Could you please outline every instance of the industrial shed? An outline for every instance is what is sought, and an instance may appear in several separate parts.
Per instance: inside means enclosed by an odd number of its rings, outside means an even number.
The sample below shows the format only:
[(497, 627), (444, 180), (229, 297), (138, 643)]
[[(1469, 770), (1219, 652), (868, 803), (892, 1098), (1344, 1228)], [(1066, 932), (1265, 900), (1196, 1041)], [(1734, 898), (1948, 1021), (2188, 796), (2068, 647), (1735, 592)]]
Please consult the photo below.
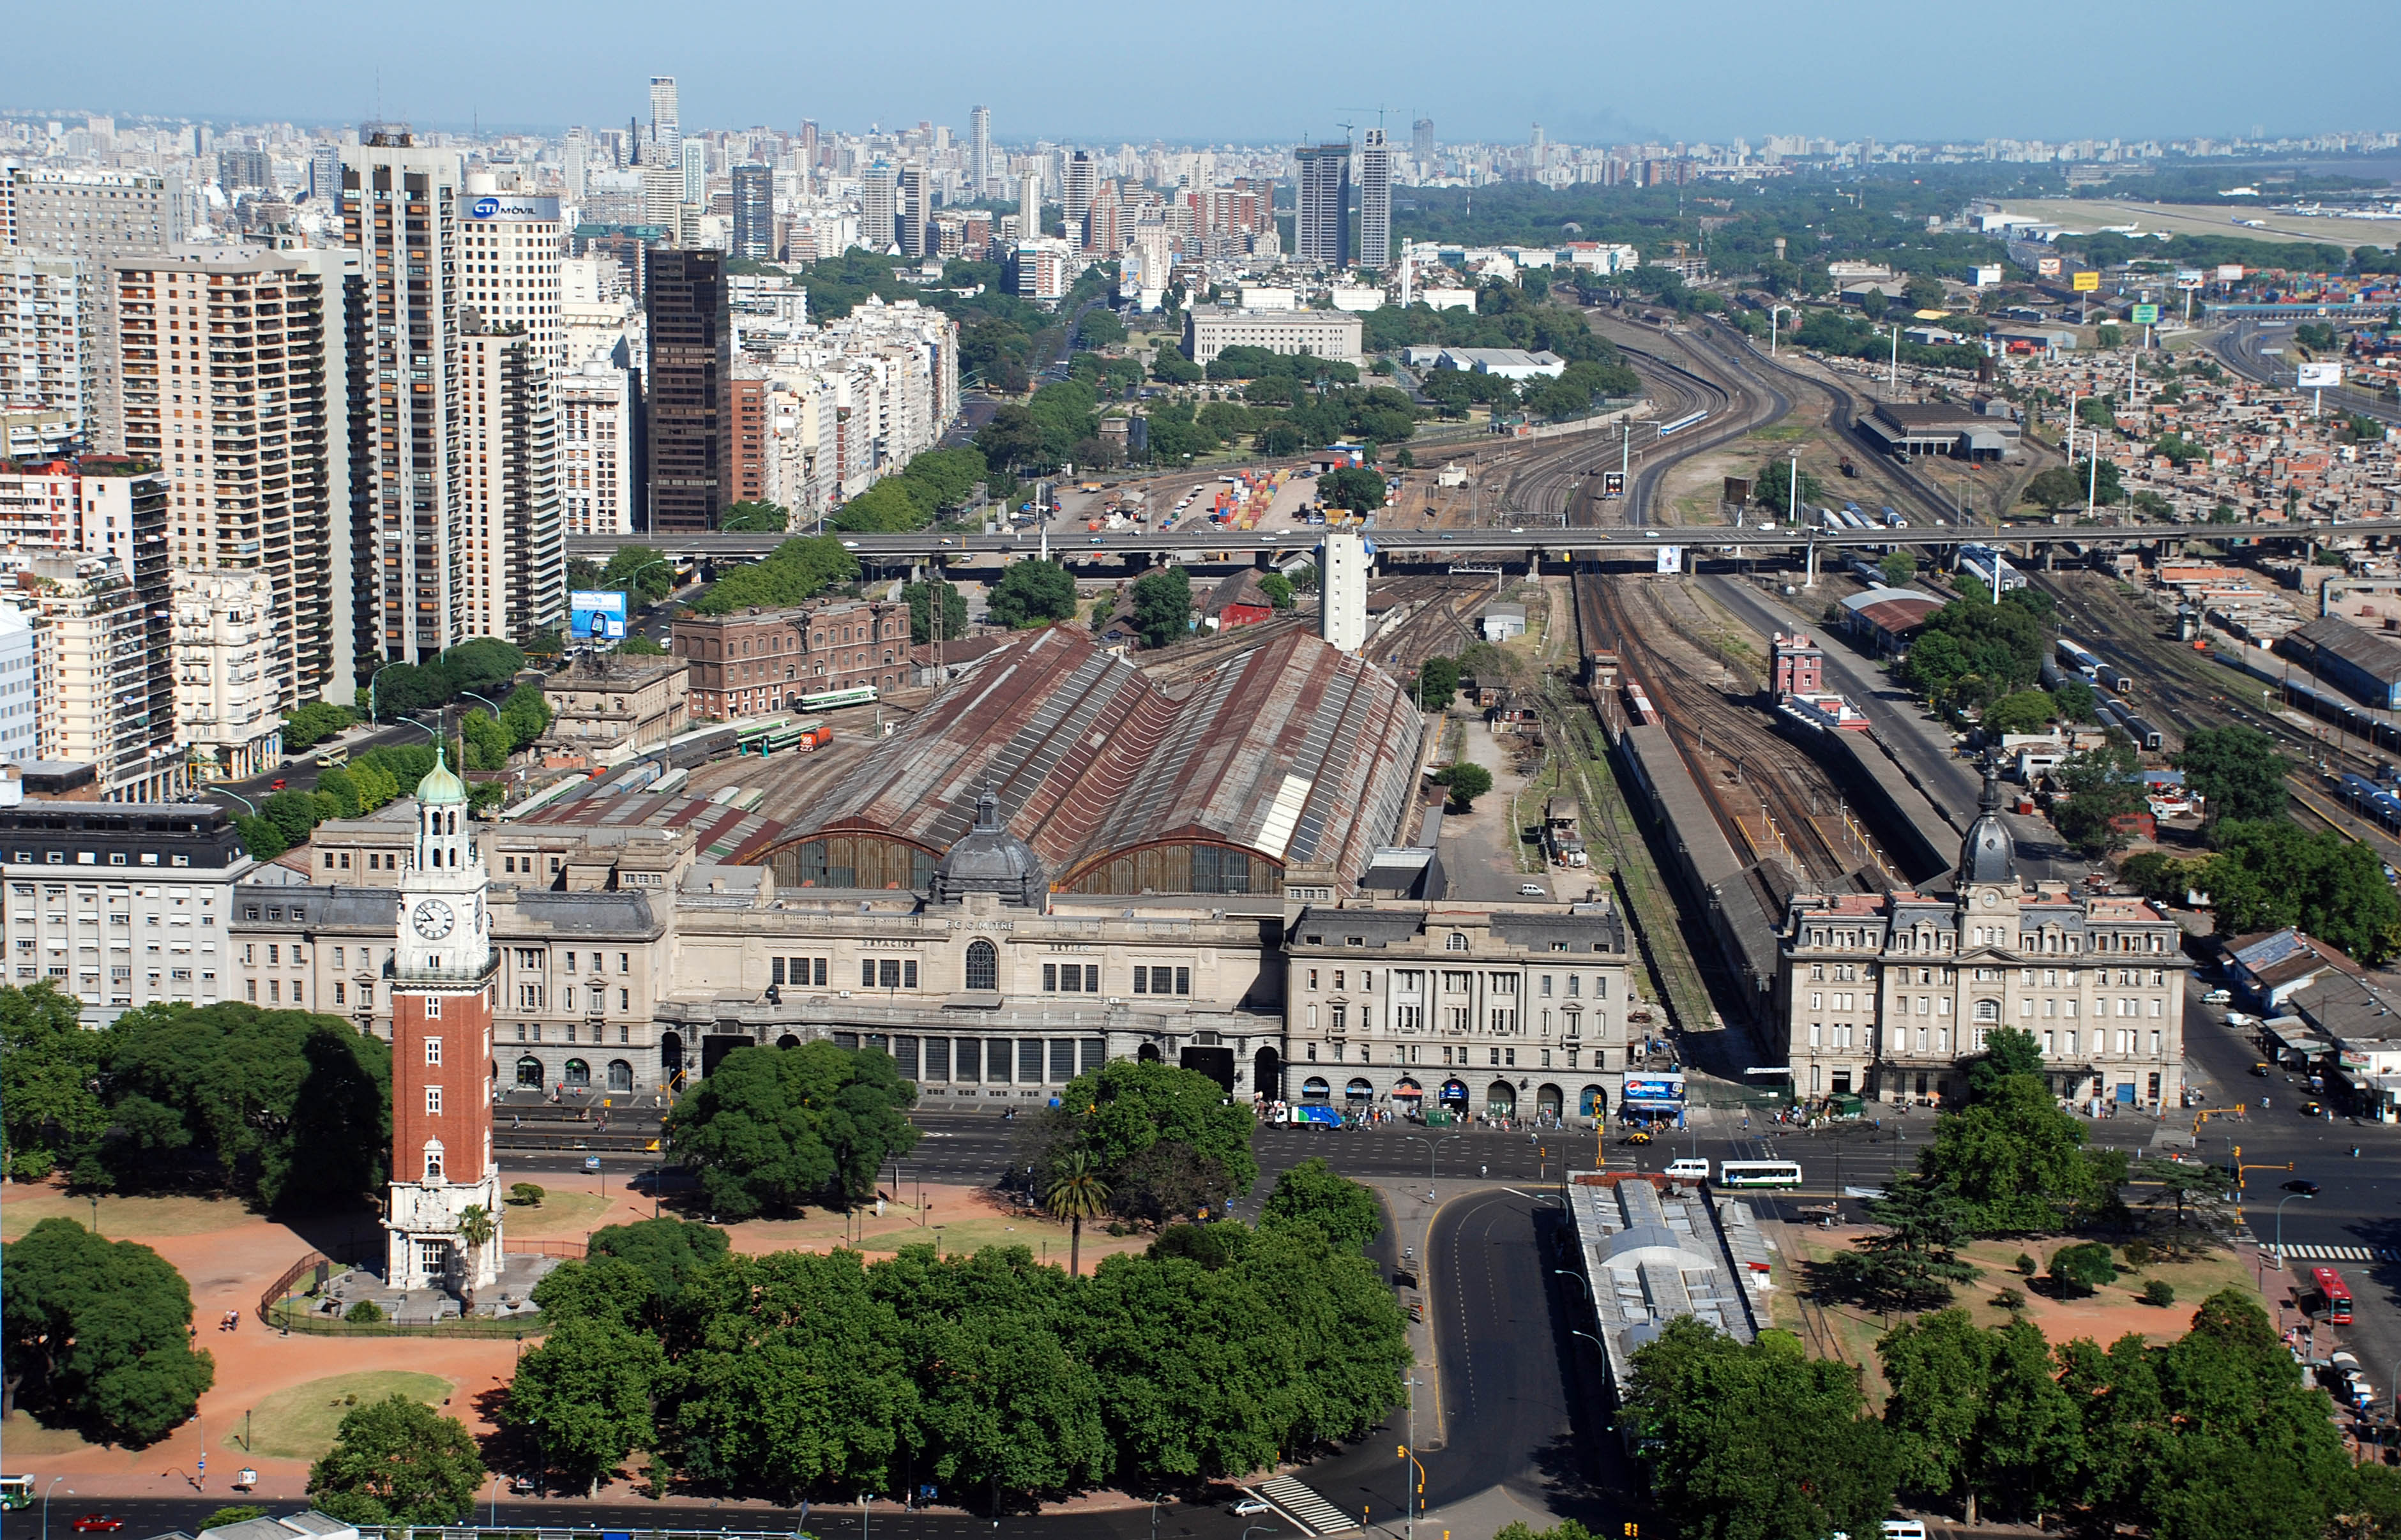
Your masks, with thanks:
[(1036, 853), (1050, 889), (1096, 894), (1281, 892), (1287, 867), (1330, 868), (1334, 886), (1351, 892), (1379, 846), (1400, 844), (1421, 749), (1422, 722), (1400, 685), (1379, 669), (1305, 634), (1285, 634), (1224, 661), (1173, 697), (1078, 627), (1050, 626), (983, 659), (868, 758), (797, 835), (765, 856), (783, 887), (926, 888), (940, 858), (967, 832), (979, 791), (991, 787), (1005, 827)]
[(1843, 599), (1845, 627), (1854, 638), (1871, 642), (1882, 653), (1897, 653), (1907, 647), (1943, 601), (1913, 589), (1877, 588)]

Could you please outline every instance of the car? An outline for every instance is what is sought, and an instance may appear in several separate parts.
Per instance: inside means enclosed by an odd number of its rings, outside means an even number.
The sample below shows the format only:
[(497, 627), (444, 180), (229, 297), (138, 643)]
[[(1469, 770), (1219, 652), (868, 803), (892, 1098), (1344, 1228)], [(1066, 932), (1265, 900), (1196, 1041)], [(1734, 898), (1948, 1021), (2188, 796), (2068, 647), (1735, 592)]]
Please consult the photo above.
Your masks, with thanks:
[(2286, 1181), (2281, 1185), (2283, 1190), (2306, 1197), (2316, 1197), (2320, 1190), (2320, 1184), (2313, 1180), (2302, 1178), (2294, 1178)]
[(1541, 885), (1532, 883), (1521, 883), (1518, 891), (1521, 896), (1537, 897), (1548, 897), (1547, 889)]
[(1095, 546), (1102, 545), (1104, 543), (1102, 537), (1098, 535), (1093, 535), (1089, 537), (1089, 543)]
[(1230, 1514), (1239, 1517), (1249, 1517), (1272, 1512), (1272, 1505), (1261, 1498), (1249, 1497), (1237, 1501), (1229, 1506)]
[(841, 542), (843, 548), (850, 550), (857, 550), (860, 548), (859, 544), (857, 541), (845, 539)]
[(1425, 505), (1423, 512), (1426, 516), (1435, 516), (1437, 510), (1434, 504)]
[(2254, 1062), (2250, 1072), (2255, 1076), (2263, 1079), (2271, 1077), (2272, 1070), (2272, 1066), (2266, 1062)]
[(1455, 539), (1454, 535), (1446, 531), (1439, 537), (1443, 541), (1451, 541)]
[(2324, 1109), (2321, 1104), (2315, 1101), (2309, 1101), (2301, 1104), (2298, 1114), (2306, 1118), (2315, 1119), (2324, 1116)]
[(2202, 1003), (2212, 1005), (2230, 1005), (2231, 998), (2230, 991), (2225, 988), (2218, 988), (2210, 991), (2202, 997)]
[(81, 1516), (73, 1521), (72, 1528), (76, 1533), (107, 1533), (119, 1531), (124, 1528), (125, 1520), (113, 1515), (103, 1513), (91, 1513)]
[(1658, 533), (1655, 529), (1647, 529), (1642, 532), (1645, 539), (1655, 539), (1659, 538)]
[(1649, 1130), (1638, 1128), (1625, 1134), (1620, 1140), (1621, 1145), (1647, 1146), (1653, 1142), (1653, 1137)]
[(280, 791), (286, 790), (288, 783), (286, 778), (278, 777), (270, 781), (269, 791)]

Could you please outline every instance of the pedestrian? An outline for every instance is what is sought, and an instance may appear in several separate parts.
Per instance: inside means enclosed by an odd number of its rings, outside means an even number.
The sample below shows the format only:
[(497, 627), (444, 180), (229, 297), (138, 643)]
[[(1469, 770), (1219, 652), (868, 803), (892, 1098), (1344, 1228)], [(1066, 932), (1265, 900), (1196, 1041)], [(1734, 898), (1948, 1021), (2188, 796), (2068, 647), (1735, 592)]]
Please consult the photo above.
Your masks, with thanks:
[(1489, 1165), (1479, 1165), (1479, 1177), (1489, 1177)]

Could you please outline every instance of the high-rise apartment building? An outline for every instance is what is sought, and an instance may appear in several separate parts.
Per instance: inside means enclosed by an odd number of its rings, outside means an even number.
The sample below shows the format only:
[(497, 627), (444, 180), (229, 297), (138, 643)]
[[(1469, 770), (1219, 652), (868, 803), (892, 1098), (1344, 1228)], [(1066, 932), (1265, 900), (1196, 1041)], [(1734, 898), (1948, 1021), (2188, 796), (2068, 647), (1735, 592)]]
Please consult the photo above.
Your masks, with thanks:
[(1375, 271), (1381, 271), (1391, 263), (1392, 155), (1383, 129), (1367, 129), (1360, 156), (1358, 266)]
[(1021, 176), (1018, 196), (1018, 215), (1017, 234), (1020, 240), (1032, 240), (1041, 235), (1041, 178), (1038, 172), (1028, 167)]
[(547, 631), (565, 620), (565, 559), (561, 518), (556, 394), (549, 354), (520, 323), (484, 321), (470, 310), (460, 325), (459, 367), (460, 446), (460, 540), (466, 634), (516, 639)]
[(912, 259), (922, 259), (926, 254), (930, 198), (926, 169), (923, 164), (912, 162), (899, 168), (898, 175), (896, 207), (899, 245), (903, 255)]
[[(657, 158), (661, 162), (679, 168), (681, 164), (679, 95), (676, 76), (654, 76), (650, 78), (651, 140), (662, 152)], [(642, 158), (645, 163), (651, 162), (652, 157), (646, 154)]]
[(567, 367), (567, 342), (561, 280), (565, 233), (558, 199), (500, 192), (492, 176), (481, 173), (468, 176), (458, 223), (460, 242), (458, 306), (478, 311), (488, 325), (521, 325), (542, 356), (554, 378)]
[(969, 192), (972, 199), (981, 199), (990, 196), (996, 179), (992, 152), (990, 108), (979, 103), (970, 110), (970, 131)]
[(283, 711), (318, 698), (348, 700), (351, 644), (349, 357), (361, 283), (356, 255), (344, 251), (249, 251), (199, 255), (116, 258), (103, 268), (113, 361), (107, 447), (158, 465), (166, 487), (163, 557), (175, 569), (254, 571), (264, 586), (265, 637), (258, 672), (266, 684), (269, 733)]
[(763, 164), (748, 163), (732, 169), (732, 249), (734, 254), (752, 261), (772, 261), (775, 254), (773, 188), (774, 172)]
[(1297, 212), (1294, 255), (1302, 262), (1339, 268), (1350, 265), (1350, 165), (1352, 146), (1346, 143), (1300, 146), (1297, 151)]
[(562, 180), (568, 200), (581, 205), (586, 195), (587, 176), (592, 149), (587, 131), (578, 126), (569, 130), (561, 150)]
[(360, 254), (364, 309), (361, 349), (352, 360), (354, 654), (362, 679), (385, 661), (428, 662), (467, 637), (460, 508), (457, 332), (461, 296), (460, 168), (458, 152), (417, 145), (405, 129), (377, 126), (343, 153), (345, 242)]
[(1079, 150), (1072, 153), (1065, 163), (1063, 188), (1064, 233), (1071, 239), (1081, 239), (1084, 220), (1098, 185), (1098, 164), (1089, 152)]
[(732, 488), (729, 502), (755, 502), (766, 499), (766, 383), (762, 378), (735, 378), (731, 384), (730, 396), (732, 414), (731, 458)]
[(281, 739), (276, 673), (271, 658), (278, 647), (273, 588), (267, 572), (255, 568), (217, 570), (182, 568), (172, 573), (172, 639), (176, 731), (198, 779), (247, 778), (280, 763)]
[(873, 252), (888, 251), (898, 239), (898, 174), (891, 165), (878, 159), (860, 172), (860, 199), (859, 229), (861, 242)]
[(560, 499), (563, 529), (567, 534), (631, 534), (638, 527), (641, 488), (636, 455), (638, 445), (632, 373), (607, 359), (585, 359), (578, 371), (559, 382)]
[(1435, 158), (1434, 124), (1429, 117), (1414, 120), (1412, 136), (1412, 157), (1421, 165), (1431, 165)]
[(681, 202), (687, 205), (706, 205), (707, 201), (707, 163), (705, 144), (698, 138), (681, 141), (679, 151), (682, 180)]
[(182, 235), (177, 213), (183, 200), (180, 179), (144, 171), (30, 169), (0, 161), (0, 246), (18, 246), (41, 254), (95, 258), (133, 252), (162, 252)]
[(340, 193), (340, 146), (333, 142), (313, 145), (310, 154), (307, 196), (311, 202), (331, 206), (338, 204)]
[(43, 254), (24, 247), (0, 247), (0, 412), (7, 420), (0, 452), (23, 458), (62, 452), (88, 435), (101, 386), (95, 337), (99, 317), (90, 262), (81, 257)]
[(221, 149), (217, 154), (218, 186), (229, 194), (240, 191), (273, 191), (272, 158), (268, 153), (260, 149)]
[[(169, 591), (163, 581), (156, 596), (144, 596), (120, 561), (105, 554), (71, 553), (34, 559), (21, 572), (18, 599), (34, 627), (37, 757), (90, 763), (101, 801), (162, 803), (186, 790), (187, 775), (175, 718)], [(148, 476), (144, 497), (163, 502), (163, 484)]]
[(22, 763), (38, 758), (35, 645), (32, 627), (22, 612), (11, 604), (0, 603), (0, 763)]
[(730, 500), (732, 448), (732, 324), (723, 255), (714, 252), (653, 248), (646, 253), (645, 309), (649, 344), (647, 460), (651, 529), (665, 533), (713, 529)]

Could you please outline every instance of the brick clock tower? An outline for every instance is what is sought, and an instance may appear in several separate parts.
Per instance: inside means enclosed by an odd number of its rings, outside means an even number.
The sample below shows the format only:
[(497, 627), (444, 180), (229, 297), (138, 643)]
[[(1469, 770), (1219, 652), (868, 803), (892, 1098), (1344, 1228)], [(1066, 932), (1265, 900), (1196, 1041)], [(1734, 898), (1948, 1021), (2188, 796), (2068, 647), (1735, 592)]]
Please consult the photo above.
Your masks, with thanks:
[[(466, 789), (436, 756), (438, 763), (417, 789), (418, 822), (412, 865), (402, 879), (391, 985), (393, 1103), (387, 1285), (397, 1288), (472, 1291), (493, 1284), (501, 1267), (502, 1213), (491, 1139), (492, 992), (497, 967), (486, 899), (487, 874), (468, 828)], [(490, 1239), (472, 1248), (460, 1236), (461, 1215), (478, 1206), (490, 1220)]]

